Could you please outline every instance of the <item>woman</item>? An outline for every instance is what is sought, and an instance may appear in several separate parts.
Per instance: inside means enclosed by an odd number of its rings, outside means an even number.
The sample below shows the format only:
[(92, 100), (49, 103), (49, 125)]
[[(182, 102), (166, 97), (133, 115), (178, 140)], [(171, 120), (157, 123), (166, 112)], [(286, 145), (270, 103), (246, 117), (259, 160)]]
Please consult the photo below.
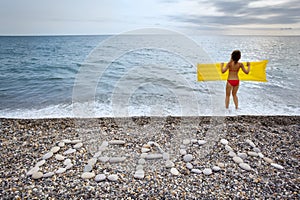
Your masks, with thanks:
[(226, 91), (225, 106), (227, 110), (229, 106), (230, 94), (231, 92), (233, 97), (233, 98), (236, 109), (238, 109), (238, 100), (237, 93), (239, 86), (239, 79), (238, 74), (240, 67), (246, 75), (247, 74), (248, 74), (250, 70), (250, 64), (251, 63), (247, 62), (248, 69), (246, 70), (245, 66), (242, 63), (238, 62), (241, 57), (241, 52), (238, 50), (234, 50), (231, 55), (231, 59), (228, 63), (224, 69), (224, 63), (221, 63), (221, 67), (222, 73), (224, 73), (228, 70), (229, 70), (228, 79), (227, 77)]

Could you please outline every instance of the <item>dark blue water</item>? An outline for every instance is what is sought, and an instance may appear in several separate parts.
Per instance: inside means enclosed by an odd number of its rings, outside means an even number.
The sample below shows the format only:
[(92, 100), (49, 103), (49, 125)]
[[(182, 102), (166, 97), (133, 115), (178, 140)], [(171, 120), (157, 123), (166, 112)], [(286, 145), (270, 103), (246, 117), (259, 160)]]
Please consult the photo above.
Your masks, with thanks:
[[(72, 111), (72, 97), (75, 80), (82, 63), (86, 61), (93, 50), (111, 36), (43, 36), (31, 37), (0, 37), (0, 117), (36, 118), (51, 117), (75, 117)], [(193, 36), (192, 38), (201, 46), (214, 61), (228, 61), (232, 49), (241, 49), (244, 60), (259, 60), (268, 59), (267, 76), (269, 83), (246, 82), (241, 85), (239, 93), (241, 109), (240, 114), (300, 115), (299, 95), (300, 91), (299, 87), (300, 63), (300, 37), (278, 37), (256, 36), (217, 36), (213, 37)], [(171, 115), (177, 115), (180, 109), (176, 104), (179, 98), (168, 88), (175, 88), (184, 91), (193, 91), (200, 94), (200, 107), (202, 115), (211, 115), (213, 111), (207, 111), (208, 100), (212, 92), (207, 92), (206, 83), (197, 83), (195, 68), (183, 59), (168, 52), (162, 50), (140, 49), (127, 54), (114, 61), (99, 80), (97, 89), (95, 93), (96, 109), (96, 116), (112, 116), (112, 93), (118, 91), (117, 82), (136, 66), (148, 66), (154, 63), (164, 66), (175, 66), (178, 72), (189, 82), (189, 86), (178, 83), (169, 83), (168, 80), (164, 80), (167, 86), (162, 87), (150, 81), (138, 87), (134, 92), (133, 98), (129, 99), (130, 103), (129, 110), (132, 115), (151, 115), (151, 107), (159, 105), (162, 110)], [(128, 77), (128, 84), (134, 83), (145, 75), (136, 73), (136, 77)], [(220, 88), (215, 92), (223, 95), (224, 88)], [(110, 51), (117, 47), (112, 45)], [(163, 36), (162, 40), (169, 39)], [(155, 70), (153, 74), (159, 74)], [(155, 78), (164, 79), (159, 76)]]

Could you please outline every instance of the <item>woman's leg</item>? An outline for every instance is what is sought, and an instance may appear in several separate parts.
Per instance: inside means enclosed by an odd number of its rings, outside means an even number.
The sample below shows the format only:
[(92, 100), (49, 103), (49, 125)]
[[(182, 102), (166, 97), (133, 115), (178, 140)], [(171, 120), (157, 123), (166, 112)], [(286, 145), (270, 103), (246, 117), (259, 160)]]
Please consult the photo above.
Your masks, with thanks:
[(232, 87), (227, 81), (226, 87), (226, 91), (225, 106), (227, 110), (229, 106), (230, 96), (230, 95)]
[(237, 92), (239, 88), (239, 85), (238, 85), (234, 87), (233, 87), (232, 91), (233, 99), (236, 109), (238, 109), (238, 101)]

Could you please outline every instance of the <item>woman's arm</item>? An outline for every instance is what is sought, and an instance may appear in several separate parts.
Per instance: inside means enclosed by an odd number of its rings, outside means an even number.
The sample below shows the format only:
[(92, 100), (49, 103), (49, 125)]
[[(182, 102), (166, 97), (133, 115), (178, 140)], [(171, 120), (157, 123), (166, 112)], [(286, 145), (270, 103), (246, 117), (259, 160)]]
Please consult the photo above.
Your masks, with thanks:
[(247, 62), (247, 66), (248, 68), (247, 71), (245, 67), (241, 62), (241, 67), (244, 73), (247, 74), (250, 72), (250, 62)]
[(229, 68), (229, 63), (231, 62), (228, 62), (226, 66), (225, 67), (224, 69), (223, 66), (224, 68), (224, 63), (221, 63), (221, 69), (222, 73), (225, 73)]

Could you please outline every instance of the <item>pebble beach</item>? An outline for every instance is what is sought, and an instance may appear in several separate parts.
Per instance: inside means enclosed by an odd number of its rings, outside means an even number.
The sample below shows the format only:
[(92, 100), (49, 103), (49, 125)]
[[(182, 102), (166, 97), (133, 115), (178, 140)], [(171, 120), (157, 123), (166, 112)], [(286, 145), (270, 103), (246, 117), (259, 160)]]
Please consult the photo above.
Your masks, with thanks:
[(0, 193), (0, 199), (263, 199), (267, 198), (276, 199), (300, 199), (300, 116), (242, 116), (208, 117), (147, 117), (76, 119), (72, 118), (52, 119), (0, 119), (0, 143), (1, 149), (0, 160), (1, 164)]

